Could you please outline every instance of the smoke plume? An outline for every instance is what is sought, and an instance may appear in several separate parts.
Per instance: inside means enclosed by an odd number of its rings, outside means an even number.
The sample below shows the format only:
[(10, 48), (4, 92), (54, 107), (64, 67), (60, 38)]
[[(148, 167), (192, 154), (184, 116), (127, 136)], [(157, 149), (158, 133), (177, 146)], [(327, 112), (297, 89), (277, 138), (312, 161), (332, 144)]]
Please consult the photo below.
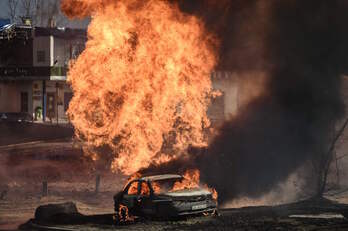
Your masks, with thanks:
[[(123, 90), (116, 91), (114, 86), (118, 86), (126, 75), (130, 82), (134, 79), (128, 70), (136, 70), (131, 73), (158, 73), (170, 57), (185, 61), (187, 56), (201, 57), (200, 53), (204, 51), (203, 58), (196, 59), (179, 66), (179, 72), (195, 67), (189, 78), (185, 78), (185, 90), (192, 86), (192, 80), (198, 83), (197, 79), (214, 66), (215, 56), (206, 66), (204, 60), (212, 56), (201, 34), (206, 30), (215, 35), (219, 41), (217, 69), (240, 73), (260, 71), (268, 75), (263, 87), (263, 93), (240, 108), (236, 116), (225, 122), (207, 148), (191, 148), (188, 155), (170, 162), (144, 169), (143, 173), (184, 171), (191, 168), (198, 168), (201, 173), (201, 180), (217, 189), (221, 202), (238, 197), (256, 197), (271, 190), (307, 161), (320, 160), (327, 151), (333, 126), (344, 114), (344, 106), (340, 95), (341, 76), (348, 72), (348, 30), (346, 26), (348, 5), (346, 0), (218, 0), (179, 0), (157, 1), (145, 1), (145, 11), (138, 11), (139, 3), (127, 9), (121, 6), (131, 1), (73, 0), (65, 0), (62, 4), (63, 12), (72, 17), (82, 17), (92, 14), (93, 19), (89, 31), (91, 39), (85, 51), (70, 72), (70, 79), (75, 90), (75, 109), (81, 110), (76, 113), (71, 105), (69, 110), (76, 128), (86, 135), (91, 135), (90, 141), (101, 139), (106, 144), (119, 144), (120, 133), (127, 140), (138, 128), (140, 134), (145, 134), (141, 129), (151, 124), (151, 131), (157, 136), (151, 136), (143, 142), (133, 139), (131, 149), (127, 150), (124, 163), (128, 164), (140, 159), (138, 153), (145, 153), (134, 148), (139, 144), (153, 146), (154, 141), (161, 141), (145, 152), (149, 154), (145, 160), (145, 167), (156, 157), (155, 152), (161, 148), (163, 135), (171, 131), (174, 119), (166, 119), (168, 114), (174, 114), (178, 100), (187, 100), (186, 94), (176, 96), (166, 89), (164, 93), (171, 93), (164, 97), (158, 94), (162, 88), (151, 90), (150, 99), (161, 99), (173, 98), (170, 113), (157, 114), (153, 110), (137, 111), (142, 107), (133, 107), (135, 112), (126, 114), (127, 124), (126, 134), (115, 121), (115, 116), (123, 115), (119, 107), (110, 114), (109, 110), (117, 106), (117, 102), (109, 103), (114, 95), (123, 94)], [(98, 109), (109, 118), (109, 122), (90, 119), (85, 111), (90, 104), (84, 102), (96, 86), (101, 87), (91, 102), (97, 105), (105, 101), (106, 106)], [(162, 33), (156, 33), (157, 39), (154, 46), (148, 47), (154, 39), (150, 32), (157, 30), (156, 24), (166, 18), (166, 24), (159, 29), (172, 28), (173, 35), (186, 28), (177, 39)], [(116, 43), (114, 38), (105, 40), (101, 35), (106, 38), (114, 33), (118, 36), (120, 31), (124, 34), (122, 46), (127, 48), (120, 56), (114, 48)], [(139, 62), (134, 62), (139, 46), (134, 40), (143, 42), (144, 50), (154, 55), (143, 55)], [(197, 89), (194, 99), (198, 102), (204, 92), (210, 92), (210, 83), (208, 79), (201, 78), (206, 84), (205, 90)], [(120, 73), (118, 65), (112, 68), (117, 75), (109, 73), (109, 64), (116, 63), (124, 58), (125, 73)], [(154, 123), (153, 118), (169, 122), (164, 131), (158, 134), (158, 122)], [(81, 79), (87, 79), (83, 94), (76, 94)], [(157, 66), (152, 62), (163, 55), (163, 49), (168, 49), (168, 55)], [(121, 18), (125, 25), (133, 23), (128, 29), (115, 31)], [(167, 72), (160, 72), (160, 82), (167, 83), (170, 78)], [(91, 66), (101, 63), (104, 59), (113, 61), (100, 66), (99, 74)], [(185, 44), (192, 45), (179, 55), (173, 55)], [(102, 91), (105, 86), (104, 82), (114, 80), (107, 91)], [(206, 109), (205, 103), (200, 107), (192, 106), (188, 101), (189, 109), (201, 108)], [(171, 5), (167, 2), (179, 4), (180, 12)], [(159, 5), (169, 12), (163, 17)], [(149, 123), (144, 125), (142, 122), (148, 113)], [(103, 47), (108, 48), (112, 53), (100, 52)], [(81, 126), (81, 116), (88, 122)], [(205, 117), (204, 113), (200, 113), (199, 122)], [(205, 30), (201, 28), (200, 20), (204, 22)], [(185, 39), (188, 31), (192, 40)], [(134, 113), (137, 119), (128, 120)], [(142, 83), (146, 78), (141, 77), (138, 81)], [(138, 93), (141, 87), (130, 92)], [(99, 30), (106, 25), (111, 25), (104, 30)], [(190, 28), (198, 28), (194, 34)], [(162, 44), (161, 49), (157, 49), (158, 44)], [(162, 105), (154, 102), (152, 106)], [(132, 121), (141, 121), (137, 125)], [(132, 18), (136, 13), (140, 16)], [(92, 110), (91, 115), (97, 114)], [(93, 47), (98, 48), (90, 52)], [(127, 81), (124, 86), (129, 86)]]
[(323, 0), (296, 1), (292, 0), (276, 1), (233, 0), (227, 1), (182, 1), (181, 6), (183, 10), (203, 18), (207, 27), (216, 34), (221, 43), (219, 68), (235, 72), (241, 72), (251, 70), (265, 70), (269, 76), (263, 95), (253, 100), (239, 110), (238, 115), (225, 123), (207, 149), (190, 149), (191, 158), (178, 160), (159, 167), (147, 169), (142, 172), (158, 172), (189, 168), (198, 168), (201, 172), (201, 180), (217, 190), (221, 201), (243, 196), (256, 197), (269, 191), (279, 183), (287, 179), (287, 177), (307, 160), (318, 160), (327, 152), (333, 126), (344, 114), (344, 107), (340, 92), (341, 76), (348, 71), (348, 30), (346, 26), (348, 5), (346, 1), (340, 0), (327, 1)]

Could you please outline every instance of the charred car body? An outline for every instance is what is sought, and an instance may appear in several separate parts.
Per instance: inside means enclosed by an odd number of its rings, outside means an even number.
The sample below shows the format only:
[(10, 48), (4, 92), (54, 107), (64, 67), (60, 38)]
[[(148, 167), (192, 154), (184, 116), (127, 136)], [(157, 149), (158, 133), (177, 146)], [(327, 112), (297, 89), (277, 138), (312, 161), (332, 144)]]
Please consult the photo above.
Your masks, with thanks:
[(217, 201), (213, 197), (211, 192), (205, 189), (198, 187), (188, 189), (172, 190), (174, 184), (183, 180), (183, 177), (179, 175), (165, 174), (167, 175), (160, 175), (144, 177), (132, 180), (125, 186), (124, 190), (114, 196), (115, 208), (116, 215), (119, 215), (119, 219), (124, 219), (128, 214), (137, 216), (152, 217), (175, 217), (183, 215), (199, 214), (208, 213), (215, 214), (217, 210)]

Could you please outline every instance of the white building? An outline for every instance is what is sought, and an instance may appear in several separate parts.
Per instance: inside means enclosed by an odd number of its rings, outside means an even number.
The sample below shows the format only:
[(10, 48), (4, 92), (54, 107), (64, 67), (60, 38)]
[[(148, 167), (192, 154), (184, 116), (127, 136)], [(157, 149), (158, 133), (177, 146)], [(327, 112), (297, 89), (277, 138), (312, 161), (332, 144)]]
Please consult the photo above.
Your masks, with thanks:
[(0, 31), (0, 48), (2, 52), (0, 54), (0, 113), (13, 114), (26, 114), (31, 116), (35, 119), (42, 120), (66, 120), (66, 112), (72, 93), (66, 82), (66, 74), (69, 60), (77, 57), (82, 51), (87, 38), (85, 30), (77, 29), (39, 28), (41, 27), (19, 26), (13, 25)]
[(212, 81), (213, 89), (220, 91), (220, 96), (219, 96), (212, 100), (212, 104), (210, 106), (208, 110), (208, 115), (213, 123), (217, 125), (226, 120), (228, 120), (236, 116), (242, 107), (245, 106), (255, 98), (259, 96), (263, 93), (266, 77), (266, 73), (261, 71), (254, 71), (236, 72), (216, 70), (212, 73), (211, 77)]

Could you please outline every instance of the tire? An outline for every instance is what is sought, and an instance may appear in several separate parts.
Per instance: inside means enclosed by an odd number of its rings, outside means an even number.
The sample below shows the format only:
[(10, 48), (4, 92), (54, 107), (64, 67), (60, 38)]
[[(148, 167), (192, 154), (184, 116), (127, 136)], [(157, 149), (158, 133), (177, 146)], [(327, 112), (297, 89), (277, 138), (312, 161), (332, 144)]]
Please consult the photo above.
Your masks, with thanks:
[(119, 212), (120, 220), (123, 221), (127, 221), (128, 217), (129, 217), (128, 210), (126, 207), (121, 207), (120, 209), (119, 207)]
[(129, 213), (127, 207), (120, 204), (116, 204), (115, 202), (115, 208), (114, 223), (117, 224), (128, 221), (129, 217)]

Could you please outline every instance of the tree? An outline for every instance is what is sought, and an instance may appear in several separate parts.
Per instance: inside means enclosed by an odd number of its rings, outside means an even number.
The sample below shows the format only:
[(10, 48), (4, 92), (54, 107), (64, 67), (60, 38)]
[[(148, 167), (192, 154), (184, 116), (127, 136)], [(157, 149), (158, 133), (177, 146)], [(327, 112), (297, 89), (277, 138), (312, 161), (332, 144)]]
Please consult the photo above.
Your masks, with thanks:
[(13, 22), (14, 22), (16, 18), (17, 14), (17, 8), (19, 0), (8, 0), (8, 6), (9, 10), (8, 13), (12, 23)]
[(333, 137), (332, 141), (327, 152), (323, 154), (321, 158), (320, 157), (318, 172), (317, 185), (318, 183), (317, 188), (316, 197), (323, 197), (323, 195), (325, 191), (327, 183), (327, 179), (329, 171), (331, 164), (334, 159), (335, 151), (335, 147), (337, 142), (343, 133), (348, 124), (348, 118), (347, 118), (341, 127), (336, 133)]
[(45, 0), (47, 1), (38, 0), (37, 5), (37, 17), (40, 17), (39, 19), (37, 18), (37, 25), (44, 26), (55, 26), (56, 23), (63, 18), (60, 12), (60, 1), (56, 0)]
[(60, 0), (8, 0), (7, 5), (8, 3), (8, 15), (12, 22), (16, 21), (19, 17), (29, 17), (32, 19), (33, 25), (38, 26), (55, 26), (55, 24), (63, 21), (64, 17), (60, 11)]
[[(31, 0), (33, 3), (34, 7), (33, 8), (33, 12), (32, 17), (33, 21), (36, 26), (45, 26), (43, 27), (50, 26), (54, 26), (58, 23), (62, 21), (64, 17), (61, 13), (60, 10), (60, 1), (58, 0)], [(26, 1), (30, 1), (30, 0), (26, 0)]]
[(8, 14), (12, 21), (16, 21), (22, 17), (31, 17), (33, 26), (39, 26), (43, 27), (61, 25), (63, 26), (69, 23), (69, 21), (63, 14), (60, 9), (60, 0), (8, 0), (8, 7), (9, 11)]
[(26, 17), (30, 17), (32, 16), (34, 12), (33, 13), (33, 9), (35, 9), (35, 2), (37, 1), (33, 0), (21, 0), (21, 4), (22, 8), (24, 11)]

